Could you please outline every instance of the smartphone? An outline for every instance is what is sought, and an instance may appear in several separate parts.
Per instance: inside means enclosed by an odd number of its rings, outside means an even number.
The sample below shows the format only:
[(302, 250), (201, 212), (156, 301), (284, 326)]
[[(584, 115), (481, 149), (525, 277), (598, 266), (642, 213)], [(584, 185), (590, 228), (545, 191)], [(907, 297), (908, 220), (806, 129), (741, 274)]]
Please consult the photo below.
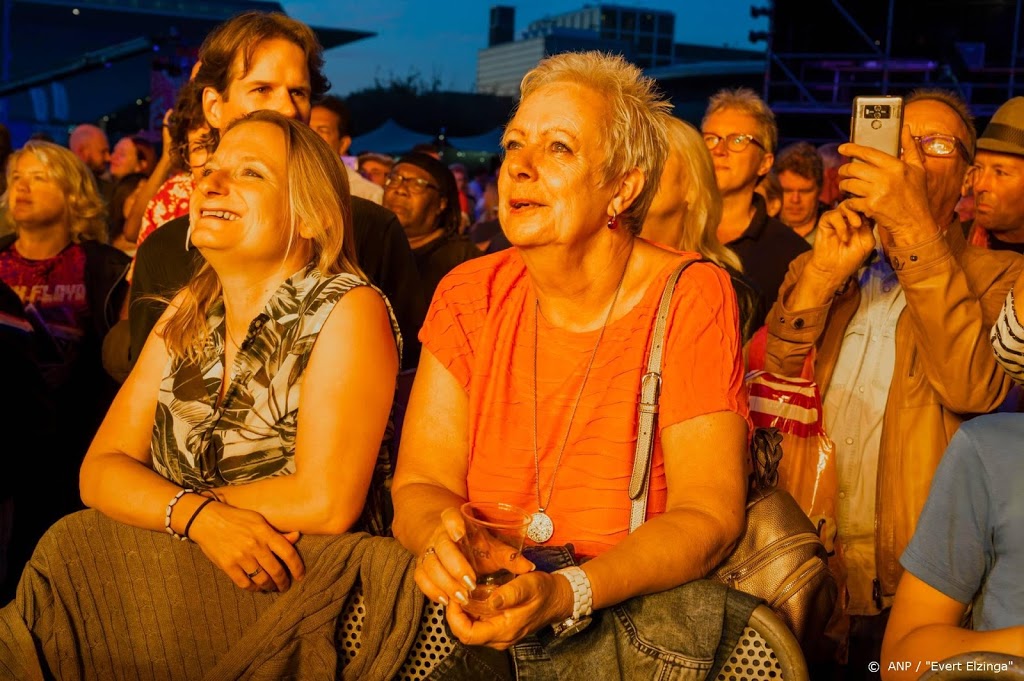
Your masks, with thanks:
[(903, 120), (903, 98), (899, 96), (856, 96), (853, 101), (850, 142), (870, 147), (895, 156), (899, 156), (901, 131)]

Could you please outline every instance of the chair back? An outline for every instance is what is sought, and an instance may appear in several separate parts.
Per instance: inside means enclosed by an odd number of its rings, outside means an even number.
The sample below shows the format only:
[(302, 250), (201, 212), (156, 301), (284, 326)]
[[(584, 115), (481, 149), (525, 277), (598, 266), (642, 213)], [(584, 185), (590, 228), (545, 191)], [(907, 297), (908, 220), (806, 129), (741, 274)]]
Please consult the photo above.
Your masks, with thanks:
[(752, 613), (744, 632), (716, 678), (721, 681), (768, 679), (782, 679), (786, 681), (809, 681), (809, 672), (802, 652), (796, 637), (773, 610), (765, 605), (759, 605)]

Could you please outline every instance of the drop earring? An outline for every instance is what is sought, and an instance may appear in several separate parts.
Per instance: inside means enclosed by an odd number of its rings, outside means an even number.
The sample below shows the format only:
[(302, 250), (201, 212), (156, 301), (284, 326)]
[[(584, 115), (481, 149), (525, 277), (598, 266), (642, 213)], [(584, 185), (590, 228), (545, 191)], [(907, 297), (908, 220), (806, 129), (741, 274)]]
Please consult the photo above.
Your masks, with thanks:
[(616, 230), (618, 227), (618, 218), (617, 214), (613, 210), (613, 215), (609, 218), (607, 224), (607, 228), (611, 230)]

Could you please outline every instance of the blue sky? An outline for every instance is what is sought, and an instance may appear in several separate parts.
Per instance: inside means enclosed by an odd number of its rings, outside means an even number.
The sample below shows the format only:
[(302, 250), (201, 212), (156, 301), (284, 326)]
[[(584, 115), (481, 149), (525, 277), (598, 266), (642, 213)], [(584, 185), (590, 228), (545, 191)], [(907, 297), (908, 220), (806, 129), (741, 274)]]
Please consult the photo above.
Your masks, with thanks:
[[(417, 71), (426, 81), (438, 77), (444, 89), (471, 91), (475, 80), (477, 51), (486, 47), (490, 7), (499, 3), (516, 7), (516, 37), (531, 22), (543, 17), (581, 8), (585, 0), (530, 0), (492, 3), (467, 0), (444, 2), (420, 0), (311, 0), (293, 1), (283, 0), (282, 4), (290, 15), (311, 24), (374, 31), (378, 36), (327, 51), (327, 74), (333, 84), (333, 93), (342, 95), (373, 85), (375, 76), (386, 82), (391, 75), (401, 78)], [(767, 19), (750, 19), (750, 5), (767, 5), (769, 0), (713, 0), (637, 1), (621, 0), (612, 4), (669, 10), (676, 13), (676, 42), (764, 50), (764, 43), (753, 45), (748, 40), (748, 31), (767, 29)]]

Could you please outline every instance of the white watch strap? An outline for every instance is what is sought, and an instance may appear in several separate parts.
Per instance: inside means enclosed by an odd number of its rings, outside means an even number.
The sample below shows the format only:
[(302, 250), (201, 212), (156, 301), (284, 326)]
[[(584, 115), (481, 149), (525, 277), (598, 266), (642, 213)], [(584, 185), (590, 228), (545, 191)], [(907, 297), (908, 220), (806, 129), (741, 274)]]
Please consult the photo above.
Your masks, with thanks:
[(586, 617), (590, 617), (593, 611), (593, 594), (590, 581), (584, 570), (579, 567), (573, 566), (556, 570), (553, 574), (560, 574), (568, 580), (573, 590), (573, 609), (572, 620), (579, 620)]

